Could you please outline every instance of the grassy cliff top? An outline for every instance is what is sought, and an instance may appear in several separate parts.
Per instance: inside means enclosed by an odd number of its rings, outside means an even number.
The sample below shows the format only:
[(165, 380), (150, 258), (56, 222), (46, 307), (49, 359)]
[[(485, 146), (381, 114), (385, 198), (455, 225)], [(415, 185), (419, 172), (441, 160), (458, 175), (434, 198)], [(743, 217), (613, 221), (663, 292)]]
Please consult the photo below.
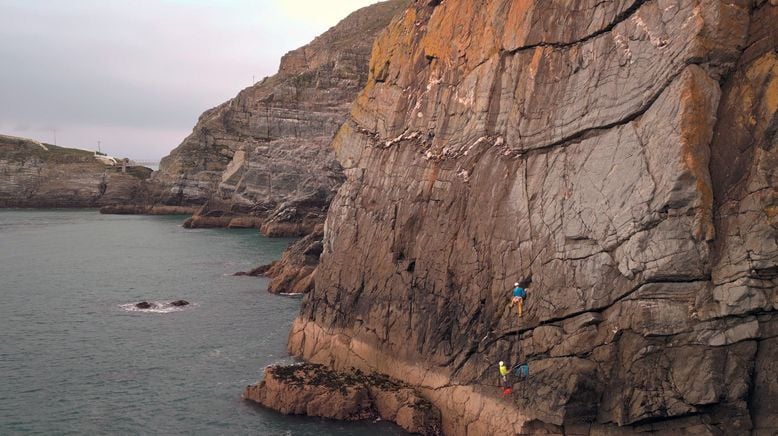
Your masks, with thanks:
[(93, 157), (94, 153), (86, 150), (69, 148), (43, 143), (31, 139), (2, 135), (0, 135), (0, 158), (17, 161), (25, 161), (35, 158), (48, 162), (55, 163), (93, 163), (100, 164)]
[[(6, 160), (16, 162), (24, 162), (35, 160), (51, 164), (87, 164), (102, 167), (109, 171), (121, 171), (121, 168), (103, 164), (94, 158), (94, 152), (86, 150), (56, 146), (51, 144), (43, 143), (30, 139), (4, 135), (0, 135), (0, 160)], [(152, 170), (141, 166), (127, 166), (127, 174), (142, 179), (147, 179), (150, 175)]]

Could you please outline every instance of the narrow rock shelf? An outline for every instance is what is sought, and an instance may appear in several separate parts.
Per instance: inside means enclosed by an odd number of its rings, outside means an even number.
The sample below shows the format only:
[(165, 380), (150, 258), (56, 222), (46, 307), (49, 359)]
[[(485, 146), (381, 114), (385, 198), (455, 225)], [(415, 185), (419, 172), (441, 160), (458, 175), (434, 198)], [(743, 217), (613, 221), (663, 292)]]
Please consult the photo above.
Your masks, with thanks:
[(321, 365), (305, 363), (286, 366), (271, 366), (266, 368), (263, 381), (258, 384), (247, 386), (243, 394), (243, 398), (287, 415), (303, 415), (351, 421), (374, 419), (380, 419), (393, 422), (409, 432), (424, 435), (442, 435), (440, 411), (408, 385), (379, 374), (367, 374), (357, 370), (346, 372), (336, 372)]

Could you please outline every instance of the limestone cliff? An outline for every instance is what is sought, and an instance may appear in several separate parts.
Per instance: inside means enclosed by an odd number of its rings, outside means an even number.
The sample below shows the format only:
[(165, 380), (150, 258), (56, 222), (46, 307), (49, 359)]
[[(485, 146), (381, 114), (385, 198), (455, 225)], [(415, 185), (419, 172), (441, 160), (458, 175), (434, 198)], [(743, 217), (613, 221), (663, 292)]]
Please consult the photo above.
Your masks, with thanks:
[(120, 168), (105, 164), (95, 159), (94, 154), (88, 151), (61, 147), (24, 138), (0, 135), (0, 207), (29, 207), (33, 208), (62, 207), (97, 207), (107, 204), (130, 201), (137, 195), (143, 180), (149, 177), (151, 170), (143, 167), (129, 167), (124, 174)]
[(150, 205), (204, 206), (188, 225), (195, 226), (262, 226), (264, 233), (271, 235), (300, 235), (308, 233), (323, 222), (327, 208), (343, 179), (342, 171), (329, 145), (336, 131), (345, 120), (351, 103), (366, 83), (370, 53), (374, 39), (393, 17), (409, 4), (407, 0), (391, 0), (358, 10), (307, 45), (284, 55), (277, 74), (241, 91), (236, 97), (204, 113), (190, 135), (163, 160), (143, 201)]
[[(778, 355), (778, 114), (778, 7), (773, 0), (483, 0), (416, 1), (374, 44), (368, 82), (333, 143), (347, 178), (330, 207), (315, 288), (306, 297), (289, 339), (291, 353), (344, 371), (352, 367), (383, 373), (415, 385), (441, 410), (446, 434), (512, 434), (540, 432), (579, 434), (772, 434), (778, 430), (776, 359)], [(512, 395), (501, 398), (496, 362), (529, 363), (530, 379), (515, 383)], [(507, 306), (511, 284), (521, 278), (532, 279), (523, 319)]]

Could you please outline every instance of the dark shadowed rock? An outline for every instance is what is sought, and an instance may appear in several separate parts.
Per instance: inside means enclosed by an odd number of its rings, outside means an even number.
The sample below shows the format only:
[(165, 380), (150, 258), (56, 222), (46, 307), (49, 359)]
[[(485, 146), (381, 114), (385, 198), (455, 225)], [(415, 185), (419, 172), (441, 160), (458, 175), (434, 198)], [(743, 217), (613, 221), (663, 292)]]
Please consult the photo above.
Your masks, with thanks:
[(228, 227), (234, 216), (230, 215), (212, 217), (195, 215), (185, 220), (182, 227), (191, 229), (200, 228), (221, 228)]
[(162, 205), (152, 206), (147, 206), (132, 204), (113, 204), (100, 207), (100, 214), (135, 215), (141, 214), (150, 215), (192, 215), (199, 209), (195, 207), (177, 206), (166, 206)]
[(275, 261), (270, 264), (264, 265), (259, 266), (249, 271), (235, 273), (234, 276), (246, 276), (257, 277), (262, 276), (276, 263)]
[(146, 213), (146, 209), (144, 207), (136, 205), (123, 205), (114, 204), (110, 205), (107, 205), (100, 208), (100, 214), (126, 215), (134, 215)]
[(262, 276), (272, 279), (268, 287), (268, 292), (275, 293), (302, 294), (313, 289), (315, 281), (315, 273), (323, 247), (322, 242), (323, 230), (317, 230), (305, 237), (289, 245), (279, 261), (275, 261), (270, 264), (260, 266), (248, 272), (239, 273), (235, 275)]
[(169, 303), (173, 306), (178, 307), (186, 306), (190, 304), (188, 301), (184, 300), (176, 300)]
[(151, 309), (156, 307), (156, 305), (155, 304), (144, 301), (137, 303), (135, 305), (136, 308), (141, 309)]

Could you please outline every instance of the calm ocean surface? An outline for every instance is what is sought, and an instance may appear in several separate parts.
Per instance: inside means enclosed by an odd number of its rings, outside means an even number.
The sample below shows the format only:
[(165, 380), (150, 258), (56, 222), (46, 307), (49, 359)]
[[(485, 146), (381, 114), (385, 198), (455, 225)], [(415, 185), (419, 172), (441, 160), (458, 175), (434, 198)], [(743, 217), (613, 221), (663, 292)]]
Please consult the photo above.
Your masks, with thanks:
[[(265, 365), (289, 361), (285, 345), (288, 331), (301, 300), (266, 293), (267, 280), (229, 275), (278, 258), (289, 240), (264, 238), (252, 230), (185, 230), (180, 225), (183, 217), (105, 216), (93, 211), (30, 211), (0, 210), (0, 434), (142, 434), (363, 435), (403, 435), (403, 431), (387, 423), (346, 424), (314, 418), (286, 417), (242, 401), (239, 397), (245, 385), (257, 382)], [(127, 310), (121, 306), (138, 301), (168, 301), (182, 298), (194, 304), (171, 313), (147, 313)]]

